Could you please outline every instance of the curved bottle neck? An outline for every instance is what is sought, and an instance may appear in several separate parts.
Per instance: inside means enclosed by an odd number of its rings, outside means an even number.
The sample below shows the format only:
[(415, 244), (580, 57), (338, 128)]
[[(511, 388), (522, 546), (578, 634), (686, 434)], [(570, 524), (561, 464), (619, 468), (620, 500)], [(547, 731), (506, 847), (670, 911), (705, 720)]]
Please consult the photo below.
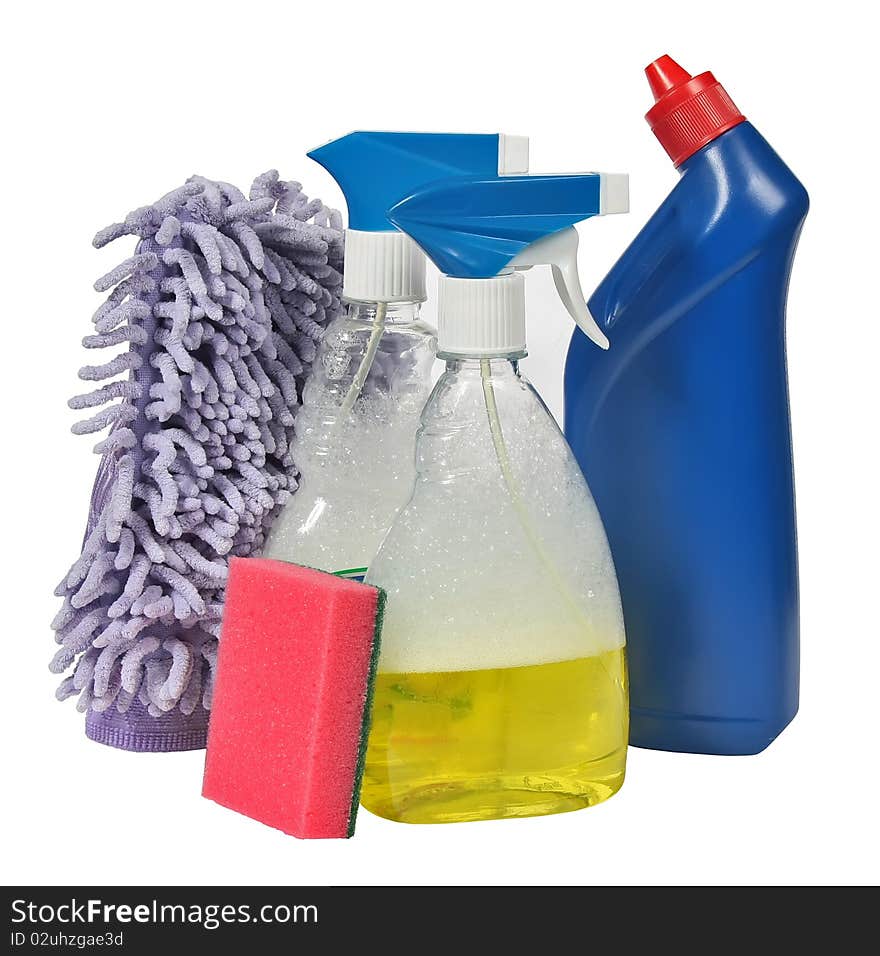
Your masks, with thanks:
[(493, 378), (520, 378), (519, 361), (523, 354), (518, 352), (510, 355), (493, 357), (440, 355), (445, 361), (445, 366), (444, 374), (483, 377), (488, 369)]
[(503, 469), (507, 467), (509, 444), (519, 448), (529, 441), (528, 432), (540, 422), (543, 402), (520, 372), (518, 356), (506, 357), (447, 357), (445, 370), (423, 412), (416, 450), (416, 466), (420, 490), (429, 487), (456, 495), (462, 482), (475, 482), (492, 493), (500, 493)]
[(369, 325), (373, 325), (376, 321), (379, 309), (384, 308), (385, 312), (381, 320), (385, 326), (395, 325), (397, 326), (414, 324), (420, 321), (420, 314), (421, 302), (415, 301), (386, 303), (350, 301), (347, 305), (346, 317), (354, 321)]

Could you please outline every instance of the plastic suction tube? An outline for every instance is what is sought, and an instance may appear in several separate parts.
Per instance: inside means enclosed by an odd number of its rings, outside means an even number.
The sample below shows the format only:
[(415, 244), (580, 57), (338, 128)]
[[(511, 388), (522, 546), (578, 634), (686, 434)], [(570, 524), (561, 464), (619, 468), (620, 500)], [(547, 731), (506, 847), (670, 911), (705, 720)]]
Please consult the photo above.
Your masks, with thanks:
[(380, 341), (385, 329), (388, 304), (380, 301), (376, 306), (376, 312), (371, 333), (365, 354), (354, 377), (351, 385), (340, 408), (340, 423), (348, 416), (361, 393), (374, 361)]
[(491, 377), (491, 363), (489, 359), (480, 359), (480, 365), (482, 386), (493, 445), (500, 468), (503, 480), (522, 528), (531, 546), (560, 595), (573, 612), (575, 616), (582, 619), (586, 628), (590, 626), (583, 610), (576, 601), (558, 571), (555, 563), (547, 552), (536, 530), (518, 487), (518, 483), (512, 469), (501, 425)]

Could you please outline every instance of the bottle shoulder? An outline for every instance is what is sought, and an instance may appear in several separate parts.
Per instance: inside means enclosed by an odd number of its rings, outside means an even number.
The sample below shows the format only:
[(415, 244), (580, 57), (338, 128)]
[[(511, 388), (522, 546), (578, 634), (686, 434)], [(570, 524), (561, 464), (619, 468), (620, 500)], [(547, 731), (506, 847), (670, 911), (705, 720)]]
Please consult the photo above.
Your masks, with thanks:
[[(589, 365), (609, 368), (630, 354), (622, 347), (638, 340), (640, 349), (683, 316), (701, 312), (711, 316), (730, 315), (735, 322), (743, 312), (765, 321), (769, 311), (781, 324), (785, 293), (800, 232), (809, 205), (805, 188), (754, 128), (744, 122), (713, 141), (682, 164), (679, 182), (617, 261), (590, 298), (589, 308), (613, 343), (607, 359), (593, 355), (578, 335), (572, 340), (571, 353), (586, 355)], [(651, 335), (646, 337), (646, 324), (651, 324)]]
[(421, 321), (388, 324), (378, 331), (375, 325), (354, 317), (342, 316), (328, 326), (318, 347), (311, 374), (303, 389), (303, 408), (318, 406), (329, 408), (342, 404), (356, 380), (363, 379), (359, 401), (361, 405), (370, 398), (392, 403), (398, 398), (402, 399), (416, 392), (426, 397), (436, 354), (436, 332), (428, 323)]
[[(532, 385), (520, 374), (482, 374), (479, 369), (446, 371), (439, 379), (423, 412), (416, 445), (416, 467), (420, 483), (445, 487), (447, 494), (473, 498), (498, 496), (503, 499), (507, 493), (504, 481), (510, 479), (532, 488), (540, 484), (555, 485), (573, 462), (569, 447), (555, 420)], [(585, 496), (589, 496), (583, 478), (576, 466), (566, 479), (583, 483)]]
[(417, 478), (411, 499), (398, 515), (370, 569), (367, 580), (385, 587), (396, 598), (389, 604), (383, 636), (385, 668), (405, 670), (456, 669), (482, 665), (511, 666), (587, 656), (622, 646), (624, 639), (616, 577), (602, 524), (586, 482), (555, 422), (530, 384), (519, 376), (490, 376), (488, 380), (470, 370), (441, 377), (422, 416), (416, 455)]
[(805, 187), (759, 132), (748, 123), (742, 123), (710, 143), (681, 165), (681, 179), (666, 202), (680, 210), (680, 215), (687, 219), (703, 217), (718, 228), (727, 223), (760, 233), (797, 227), (808, 211), (809, 199)]
[[(419, 444), (425, 445), (433, 438), (443, 439), (446, 432), (462, 435), (469, 432), (474, 451), (481, 449), (491, 452), (492, 440), (487, 405), (487, 399), (492, 402), (505, 430), (505, 436), (508, 441), (519, 441), (519, 436), (534, 428), (558, 432), (558, 428), (535, 390), (524, 376), (492, 373), (485, 375), (478, 369), (445, 371), (438, 380), (422, 414)], [(456, 448), (464, 450), (463, 438)]]
[[(375, 327), (375, 312), (355, 309), (345, 311), (326, 326), (322, 341), (327, 338), (329, 333), (343, 334), (355, 336), (370, 334)], [(411, 317), (398, 317), (393, 314), (386, 315), (383, 325), (384, 334), (394, 334), (417, 337), (436, 337), (436, 328), (416, 313)]]

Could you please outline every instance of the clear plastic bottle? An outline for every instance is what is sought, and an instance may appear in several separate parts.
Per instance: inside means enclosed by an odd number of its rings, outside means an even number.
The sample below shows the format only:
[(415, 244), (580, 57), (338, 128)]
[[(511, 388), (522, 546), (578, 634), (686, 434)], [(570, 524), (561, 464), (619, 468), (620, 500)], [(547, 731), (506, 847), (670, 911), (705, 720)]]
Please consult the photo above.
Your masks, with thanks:
[(300, 485), (273, 526), (263, 554), (350, 576), (362, 576), (401, 506), (409, 499), (415, 475), (413, 449), (420, 415), (431, 388), (436, 342), (434, 329), (419, 318), (419, 302), (351, 303), (346, 313), (329, 326), (322, 341), (295, 422), (296, 439), (290, 454), (300, 475)]
[(518, 362), (526, 353), (525, 271), (543, 263), (552, 267), (557, 292), (572, 318), (600, 348), (609, 342), (586, 308), (577, 272), (578, 235), (572, 223), (628, 209), (628, 184), (625, 176), (592, 173), (542, 176), (459, 176), (418, 187), (388, 210), (388, 220), (416, 241), (441, 270), (438, 288), (438, 353), (448, 364), (424, 411), (417, 441), (417, 478), (411, 499), (396, 518), (365, 579), (386, 589), (387, 600), (361, 800), (373, 813), (404, 822), (447, 822), (547, 814), (586, 807), (610, 797), (623, 784), (628, 732), (628, 701), (623, 618), (615, 571), (601, 520), (580, 469), (550, 413), (519, 371)]
[(291, 457), (301, 484), (272, 527), (263, 555), (354, 577), (362, 576), (399, 508), (407, 501), (414, 479), (413, 449), (419, 415), (430, 390), (436, 346), (435, 331), (419, 319), (420, 303), (425, 300), (425, 257), (422, 250), (386, 218), (391, 202), (424, 183), (456, 174), (486, 176), (522, 172), (528, 169), (528, 141), (522, 137), (493, 134), (451, 134), (356, 131), (308, 153), (331, 174), (345, 195), (350, 217), (345, 240), (343, 299), (349, 304), (345, 315), (327, 328), (303, 394), (303, 403), (295, 422), (296, 438)]
[(387, 590), (388, 597), (361, 802), (380, 816), (407, 822), (448, 822), (553, 813), (589, 806), (611, 796), (623, 784), (628, 730), (624, 627), (614, 568), (602, 524), (585, 481), (555, 421), (517, 366), (523, 350), (502, 358), (451, 357), (424, 411), (417, 443), (417, 478), (411, 499), (401, 511), (371, 565), (366, 580)]

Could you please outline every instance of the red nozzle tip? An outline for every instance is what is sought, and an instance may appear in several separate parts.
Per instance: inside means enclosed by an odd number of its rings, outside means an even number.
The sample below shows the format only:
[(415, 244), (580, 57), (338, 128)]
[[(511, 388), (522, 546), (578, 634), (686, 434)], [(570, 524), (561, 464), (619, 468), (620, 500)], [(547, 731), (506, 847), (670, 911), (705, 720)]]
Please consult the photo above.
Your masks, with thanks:
[(692, 79), (692, 75), (668, 55), (663, 55), (651, 63), (645, 70), (649, 85), (655, 101), (659, 100), (663, 95), (672, 89)]
[(648, 123), (675, 165), (679, 165), (704, 146), (728, 130), (742, 122), (745, 118), (710, 71), (693, 76), (668, 55), (663, 55), (648, 66), (645, 71), (655, 102), (646, 115)]

